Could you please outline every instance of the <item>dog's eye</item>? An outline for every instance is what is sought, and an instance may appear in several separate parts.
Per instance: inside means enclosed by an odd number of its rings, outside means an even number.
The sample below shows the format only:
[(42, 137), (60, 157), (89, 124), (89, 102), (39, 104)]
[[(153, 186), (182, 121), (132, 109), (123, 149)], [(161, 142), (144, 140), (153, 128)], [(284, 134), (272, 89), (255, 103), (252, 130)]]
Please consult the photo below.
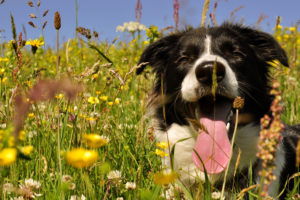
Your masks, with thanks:
[(238, 50), (235, 50), (232, 52), (233, 56), (241, 58), (244, 58), (246, 55), (242, 52)]
[(188, 62), (192, 60), (192, 58), (188, 56), (183, 55), (181, 56), (177, 59), (177, 63), (179, 63)]

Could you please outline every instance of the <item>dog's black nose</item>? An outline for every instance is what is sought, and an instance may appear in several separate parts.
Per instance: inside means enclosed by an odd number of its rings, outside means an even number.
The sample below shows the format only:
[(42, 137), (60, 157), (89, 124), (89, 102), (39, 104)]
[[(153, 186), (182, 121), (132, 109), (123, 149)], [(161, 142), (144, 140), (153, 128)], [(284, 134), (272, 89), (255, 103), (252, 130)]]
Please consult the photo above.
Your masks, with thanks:
[(221, 82), (225, 76), (225, 69), (224, 65), (218, 62), (204, 62), (197, 66), (195, 73), (197, 78), (200, 83), (210, 85), (212, 84), (214, 67), (215, 67), (216, 79), (217, 82)]

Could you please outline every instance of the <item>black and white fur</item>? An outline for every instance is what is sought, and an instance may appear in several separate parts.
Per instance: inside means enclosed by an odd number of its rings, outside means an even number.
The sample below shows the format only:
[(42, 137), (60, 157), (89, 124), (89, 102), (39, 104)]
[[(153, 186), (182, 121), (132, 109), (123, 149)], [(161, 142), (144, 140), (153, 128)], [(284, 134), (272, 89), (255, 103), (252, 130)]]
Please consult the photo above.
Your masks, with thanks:
[[(145, 63), (137, 70), (137, 74), (141, 73), (147, 65), (151, 65), (156, 75), (156, 81), (149, 102), (149, 108), (154, 122), (155, 136), (158, 141), (169, 141), (171, 146), (176, 145), (174, 157), (175, 169), (180, 172), (180, 180), (187, 186), (191, 186), (200, 180), (204, 181), (204, 174), (194, 164), (192, 160), (192, 154), (197, 133), (189, 121), (189, 118), (197, 118), (197, 110), (206, 109), (201, 107), (211, 106), (211, 95), (212, 87), (211, 74), (213, 65), (218, 65), (216, 71), (218, 86), (216, 92), (216, 101), (233, 100), (237, 95), (245, 98), (245, 104), (239, 115), (246, 117), (240, 121), (237, 134), (227, 182), (233, 183), (232, 177), (239, 149), (242, 151), (239, 163), (239, 183), (241, 187), (246, 187), (248, 183), (248, 169), (251, 164), (253, 168), (253, 180), (259, 182), (258, 172), (261, 168), (260, 161), (256, 156), (258, 151), (257, 144), (259, 139), (260, 123), (260, 118), (269, 113), (269, 109), (273, 98), (269, 93), (270, 89), (268, 79), (269, 66), (268, 62), (277, 59), (284, 65), (288, 66), (287, 56), (284, 51), (271, 35), (251, 28), (235, 24), (225, 23), (219, 27), (203, 28), (194, 29), (177, 33), (164, 37), (147, 47), (141, 56), (139, 63)], [(292, 127), (286, 127), (284, 133), (282, 133), (283, 139), (278, 148), (275, 161), (276, 167), (274, 173), (277, 178), (271, 185), (268, 192), (270, 196), (276, 196), (288, 177), (297, 172), (295, 165), (295, 147), (299, 138), (300, 125)], [(217, 187), (222, 184), (224, 172), (209, 176), (210, 181)], [(228, 123), (229, 128), (228, 133), (230, 139), (232, 136), (234, 123), (230, 117)], [(165, 157), (162, 162), (165, 167), (170, 167), (170, 157)], [(191, 138), (181, 142), (177, 142), (185, 138)]]

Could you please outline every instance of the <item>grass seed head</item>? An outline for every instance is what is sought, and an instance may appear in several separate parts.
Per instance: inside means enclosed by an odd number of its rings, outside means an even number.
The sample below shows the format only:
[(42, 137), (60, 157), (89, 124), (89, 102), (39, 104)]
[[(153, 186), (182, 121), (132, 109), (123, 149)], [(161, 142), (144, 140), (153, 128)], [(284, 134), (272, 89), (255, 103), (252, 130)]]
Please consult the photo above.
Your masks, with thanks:
[(48, 14), (49, 10), (48, 8), (43, 14), (42, 16), (44, 17)]
[(34, 28), (38, 28), (37, 27), (32, 21), (29, 21), (28, 24)]
[(233, 108), (235, 109), (239, 109), (243, 108), (244, 104), (244, 99), (241, 97), (239, 96), (235, 98), (233, 104)]
[(32, 13), (28, 16), (31, 18), (37, 18), (35, 14)]
[(42, 27), (43, 30), (46, 26), (47, 24), (47, 21), (45, 21)]
[(54, 23), (55, 29), (58, 30), (61, 28), (61, 17), (59, 12), (57, 12), (59, 11), (55, 12)]
[(27, 1), (27, 3), (30, 7), (34, 7), (33, 4), (33, 2), (31, 1)]

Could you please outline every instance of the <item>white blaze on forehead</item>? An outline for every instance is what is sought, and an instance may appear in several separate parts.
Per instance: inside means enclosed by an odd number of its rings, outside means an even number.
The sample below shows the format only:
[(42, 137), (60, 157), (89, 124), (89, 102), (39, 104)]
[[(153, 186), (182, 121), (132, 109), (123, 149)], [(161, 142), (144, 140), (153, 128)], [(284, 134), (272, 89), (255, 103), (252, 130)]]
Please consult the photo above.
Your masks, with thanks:
[(211, 36), (207, 35), (204, 41), (204, 50), (203, 52), (195, 62), (193, 66), (187, 74), (184, 79), (181, 86), (181, 90), (182, 98), (187, 101), (192, 102), (196, 101), (200, 98), (199, 95), (199, 90), (201, 89), (201, 85), (197, 79), (195, 71), (196, 71), (197, 65), (198, 67), (201, 63), (208, 62), (214, 62), (216, 61), (224, 65), (225, 69), (225, 76), (221, 83), (222, 83), (227, 90), (230, 95), (234, 96), (238, 96), (238, 84), (237, 79), (235, 74), (231, 68), (228, 63), (223, 57), (216, 55), (212, 53), (212, 47)]

